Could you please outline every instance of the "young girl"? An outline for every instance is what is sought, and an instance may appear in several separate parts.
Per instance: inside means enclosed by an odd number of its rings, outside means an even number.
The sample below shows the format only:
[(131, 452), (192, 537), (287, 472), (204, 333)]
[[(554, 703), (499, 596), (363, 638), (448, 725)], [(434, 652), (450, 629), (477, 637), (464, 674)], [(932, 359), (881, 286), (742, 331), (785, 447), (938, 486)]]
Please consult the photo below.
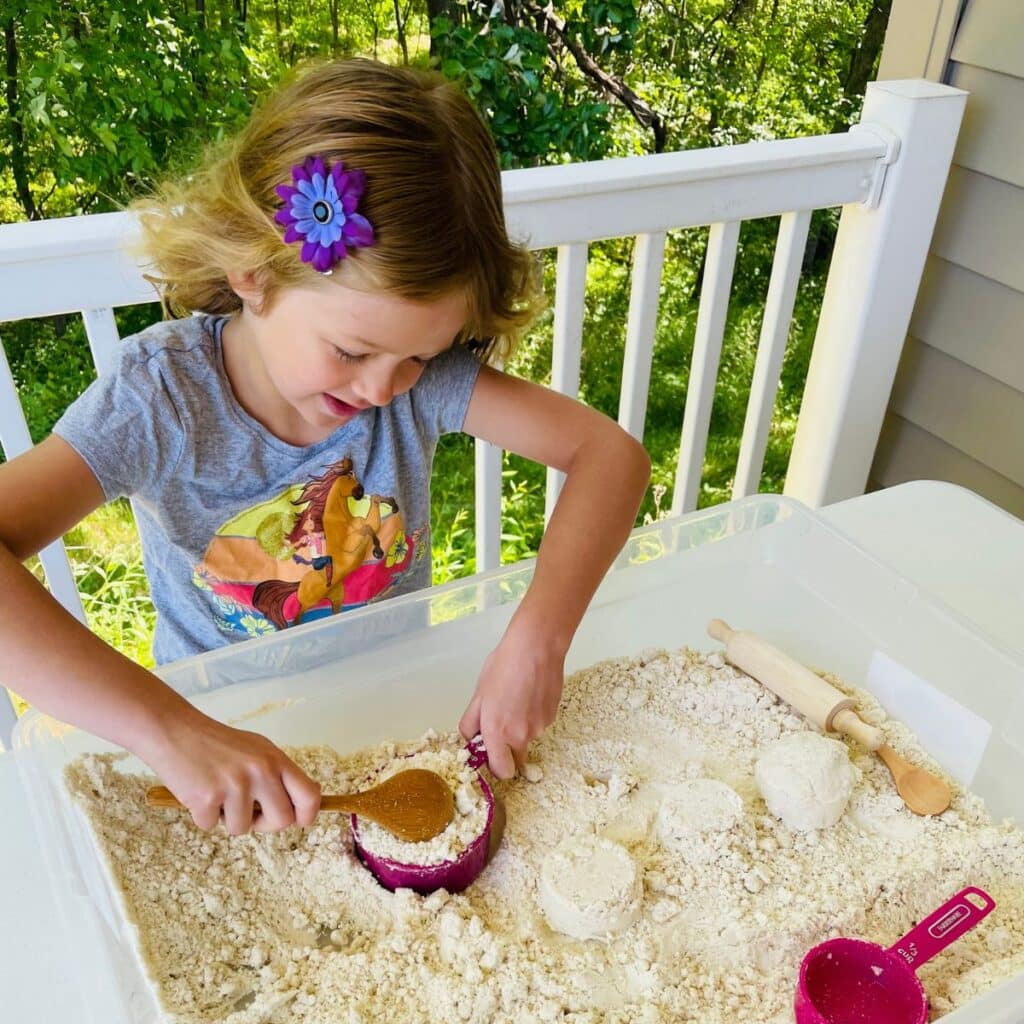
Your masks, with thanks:
[(222, 819), (231, 834), (311, 824), (319, 806), (319, 788), (267, 739), (211, 720), (156, 677), (109, 648), (62, 609), (20, 564), (100, 505), (120, 495), (133, 495), (157, 616), (154, 655), (162, 663), (430, 583), (429, 476), (438, 435), (459, 430), (567, 473), (565, 484), (541, 546), (533, 582), (483, 669), (459, 727), (467, 738), (481, 731), (495, 775), (512, 777), (531, 740), (553, 721), (561, 695), (564, 655), (593, 592), (632, 527), (650, 471), (645, 450), (612, 421), (571, 399), (491, 369), (488, 361), (506, 356), (538, 307), (532, 258), (505, 235), (497, 154), (485, 126), (463, 94), (436, 75), (354, 59), (309, 70), (266, 102), (242, 133), (201, 172), (138, 207), (145, 246), (165, 305), (183, 318), (157, 324), (119, 345), (117, 364), (78, 399), (40, 446), (0, 468), (0, 673), (37, 707), (130, 749), (151, 767), (206, 830)]

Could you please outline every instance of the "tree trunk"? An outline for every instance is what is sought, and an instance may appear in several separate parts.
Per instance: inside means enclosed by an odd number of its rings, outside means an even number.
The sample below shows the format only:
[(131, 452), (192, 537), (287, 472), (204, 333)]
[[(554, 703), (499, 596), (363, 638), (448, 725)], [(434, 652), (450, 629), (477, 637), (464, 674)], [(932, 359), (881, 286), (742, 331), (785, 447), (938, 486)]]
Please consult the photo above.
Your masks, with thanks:
[(766, 70), (768, 46), (768, 36), (776, 20), (778, 11), (779, 0), (772, 0), (772, 4), (761, 45), (761, 55), (758, 68), (755, 77), (755, 91), (759, 90)]
[(20, 101), (17, 79), (18, 54), (14, 20), (12, 16), (5, 24), (6, 70), (6, 95), (8, 120), (10, 124), (11, 158), (11, 166), (18, 198), (28, 220), (40, 220), (40, 212), (32, 197), (29, 184), (24, 126), (21, 120)]
[(328, 4), (332, 30), (332, 54), (337, 55), (339, 48), (339, 0), (329, 0)]
[(396, 31), (399, 44), (403, 54), (403, 60), (405, 65), (409, 65), (409, 56), (404, 23), (402, 17), (399, 0), (393, 0), (393, 4), (396, 24)]
[[(461, 20), (458, 0), (427, 0), (427, 9), (429, 26), (433, 25), (434, 21), (439, 18), (446, 18), (454, 25), (461, 25)], [(431, 36), (430, 47), (430, 55), (432, 59), (439, 56), (433, 36)]]
[[(844, 86), (844, 95), (854, 108), (865, 93), (867, 83), (874, 73), (877, 61), (883, 44), (892, 4), (892, 0), (874, 0), (866, 16), (860, 44), (851, 54), (850, 63)], [(849, 125), (844, 121), (839, 121), (835, 127), (837, 131), (844, 131)]]
[(379, 60), (379, 49), (382, 26), (378, 15), (377, 0), (365, 0), (364, 5), (372, 24), (373, 38), (373, 56), (374, 60)]

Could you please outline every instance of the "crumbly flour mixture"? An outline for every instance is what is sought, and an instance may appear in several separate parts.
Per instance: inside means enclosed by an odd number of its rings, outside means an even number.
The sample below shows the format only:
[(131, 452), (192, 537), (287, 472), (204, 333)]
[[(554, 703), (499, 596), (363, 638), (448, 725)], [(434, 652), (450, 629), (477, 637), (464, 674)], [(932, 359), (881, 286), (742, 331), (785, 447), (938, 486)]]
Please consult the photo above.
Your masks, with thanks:
[[(850, 934), (888, 944), (967, 883), (987, 889), (999, 906), (981, 925), (920, 971), (936, 1019), (1024, 968), (1024, 834), (1010, 823), (992, 823), (978, 798), (957, 788), (951, 810), (933, 819), (917, 818), (904, 808), (881, 761), (849, 743), (855, 784), (845, 813), (833, 827), (793, 832), (766, 809), (753, 778), (758, 754), (784, 735), (807, 731), (808, 725), (759, 684), (711, 656), (684, 649), (605, 661), (568, 678), (558, 721), (532, 748), (527, 778), (495, 786), (508, 808), (504, 846), (475, 884), (459, 896), (385, 892), (353, 856), (347, 820), (324, 814), (313, 828), (237, 838), (199, 832), (185, 814), (145, 809), (142, 795), (151, 778), (123, 774), (110, 756), (87, 758), (68, 767), (68, 784), (85, 808), (117, 883), (168, 1020), (177, 1024), (407, 1024), (431, 1021), (600, 1024), (791, 1024), (794, 978), (803, 952), (829, 936)], [(577, 835), (583, 848), (614, 856), (621, 879), (632, 862), (638, 875), (637, 912), (600, 938), (583, 940), (552, 929), (541, 905), (540, 882), (553, 851)], [(458, 748), (457, 737), (428, 735), (413, 744), (391, 744), (344, 757), (322, 747), (293, 750), (294, 757), (332, 793), (353, 788), (389, 760), (411, 751)], [(870, 695), (856, 692), (863, 713), (902, 755), (935, 770), (903, 725), (890, 721)], [(559, 893), (570, 900), (590, 883), (580, 878)]]

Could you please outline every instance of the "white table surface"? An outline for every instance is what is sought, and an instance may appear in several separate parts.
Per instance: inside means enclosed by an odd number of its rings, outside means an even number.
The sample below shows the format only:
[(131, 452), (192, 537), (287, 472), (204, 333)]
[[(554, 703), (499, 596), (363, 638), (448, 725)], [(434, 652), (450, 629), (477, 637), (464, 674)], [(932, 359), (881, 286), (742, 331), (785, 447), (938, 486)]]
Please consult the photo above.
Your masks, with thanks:
[[(823, 516), (855, 543), (969, 619), (1000, 646), (1024, 654), (1024, 523), (964, 489), (933, 482), (915, 482), (839, 503), (822, 511)], [(6, 1024), (70, 1024), (76, 1020), (75, 994), (61, 984), (62, 968), (53, 936), (58, 919), (53, 897), (34, 848), (36, 838), (12, 754), (0, 754), (0, 985), (0, 1021)]]

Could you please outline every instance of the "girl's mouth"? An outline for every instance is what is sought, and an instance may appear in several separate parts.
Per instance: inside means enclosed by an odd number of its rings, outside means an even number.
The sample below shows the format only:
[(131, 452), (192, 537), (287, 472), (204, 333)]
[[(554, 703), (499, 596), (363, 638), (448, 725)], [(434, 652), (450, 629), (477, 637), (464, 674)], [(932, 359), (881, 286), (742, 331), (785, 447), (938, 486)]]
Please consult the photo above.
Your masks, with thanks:
[(327, 393), (323, 393), (324, 404), (331, 415), (339, 418), (352, 416), (361, 411), (360, 409), (342, 401)]

